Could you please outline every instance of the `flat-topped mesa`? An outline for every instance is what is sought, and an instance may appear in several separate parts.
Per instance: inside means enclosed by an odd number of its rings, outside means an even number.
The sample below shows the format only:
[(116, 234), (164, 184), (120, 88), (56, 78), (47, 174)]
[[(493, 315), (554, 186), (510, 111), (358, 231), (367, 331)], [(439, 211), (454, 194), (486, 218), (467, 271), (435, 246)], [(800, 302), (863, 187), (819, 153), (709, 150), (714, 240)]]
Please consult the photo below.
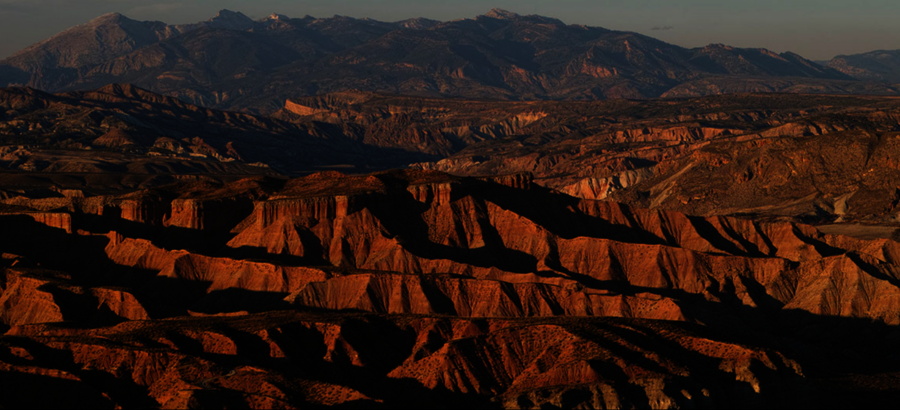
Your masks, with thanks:
[(291, 220), (302, 218), (317, 221), (330, 221), (348, 214), (357, 209), (354, 205), (358, 203), (356, 197), (339, 195), (340, 196), (284, 199), (262, 201), (254, 203), (253, 219), (257, 228), (265, 228), (281, 220)]

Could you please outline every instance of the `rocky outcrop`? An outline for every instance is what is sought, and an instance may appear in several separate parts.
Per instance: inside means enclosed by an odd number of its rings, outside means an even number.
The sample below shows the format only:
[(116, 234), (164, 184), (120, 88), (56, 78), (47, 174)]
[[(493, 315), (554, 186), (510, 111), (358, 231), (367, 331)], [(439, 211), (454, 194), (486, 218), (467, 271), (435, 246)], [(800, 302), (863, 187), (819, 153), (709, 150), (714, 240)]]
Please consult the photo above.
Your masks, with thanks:
[(113, 129), (93, 141), (92, 145), (104, 147), (121, 147), (129, 145), (135, 145), (134, 139), (128, 135), (128, 133), (120, 129)]
[(559, 191), (579, 198), (601, 200), (608, 198), (615, 191), (626, 189), (648, 178), (654, 176), (654, 170), (650, 167), (637, 170), (621, 172), (621, 174), (604, 178), (588, 178), (582, 179), (574, 183), (556, 188)]
[(612, 295), (607, 292), (586, 291), (573, 281), (561, 281), (561, 285), (525, 282), (517, 283), (498, 281), (450, 278), (433, 275), (426, 276), (387, 274), (361, 274), (335, 278), (322, 282), (311, 283), (286, 298), (295, 305), (334, 310), (359, 310), (377, 313), (434, 315), (451, 315), (461, 317), (512, 317), (595, 316), (641, 318), (669, 320), (685, 320), (680, 310), (670, 299), (660, 298), (650, 294), (639, 294), (634, 296)]
[(322, 270), (303, 267), (278, 266), (273, 264), (203, 256), (184, 251), (169, 251), (157, 247), (147, 240), (125, 238), (114, 232), (109, 234), (110, 241), (105, 251), (110, 260), (120, 265), (149, 270), (158, 271), (160, 276), (175, 279), (179, 282), (207, 282), (206, 293), (226, 289), (238, 289), (261, 292), (291, 293), (301, 288), (307, 283), (325, 280), (330, 275)]
[(68, 233), (73, 233), (71, 215), (67, 213), (31, 213), (30, 216), (37, 222), (53, 228), (56, 228), (64, 230)]
[[(270, 186), (256, 179), (229, 183), (193, 182), (118, 196), (20, 199), (9, 208), (8, 229), (21, 239), (0, 241), (0, 311), (0, 378), (6, 387), (36, 381), (98, 406), (182, 408), (188, 406), (216, 407), (226, 403), (255, 408), (319, 405), (486, 407), (599, 407), (702, 408), (840, 403), (866, 388), (869, 375), (900, 368), (892, 353), (900, 317), (900, 244), (887, 238), (867, 239), (822, 233), (811, 225), (720, 216), (703, 216), (570, 196), (536, 185), (529, 174), (475, 178), (458, 177), (430, 171), (399, 170), (368, 175), (314, 174)], [(60, 204), (70, 209), (72, 236), (12, 211), (29, 204), (47, 208)], [(822, 386), (836, 374), (858, 375), (838, 388)], [(120, 219), (121, 204), (132, 204), (133, 215), (143, 218)], [(18, 404), (18, 387), (0, 401)], [(42, 234), (53, 251), (37, 249), (42, 242)]]
[[(699, 217), (600, 201), (571, 199), (552, 220), (543, 215), (565, 198), (471, 179), (452, 182), (414, 183), (395, 193), (369, 194), (305, 197), (276, 194), (273, 199), (257, 202), (251, 215), (235, 227), (229, 249), (257, 249), (271, 255), (293, 256), (312, 264), (328, 264), (335, 268), (398, 272), (380, 275), (361, 274), (332, 276), (328, 271), (283, 267), (272, 264), (202, 256), (186, 251), (166, 251), (148, 241), (112, 235), (105, 253), (117, 264), (155, 271), (162, 277), (208, 283), (207, 292), (230, 289), (291, 294), (288, 300), (298, 305), (335, 310), (354, 309), (383, 313), (436, 314), (495, 317), (568, 316), (613, 316), (691, 321), (668, 296), (623, 297), (608, 292), (618, 286), (686, 292), (714, 301), (720, 289), (728, 289), (748, 307), (771, 302), (819, 314), (879, 319), (887, 323), (900, 323), (900, 310), (891, 307), (898, 292), (889, 278), (894, 278), (895, 245), (889, 241), (863, 241), (823, 234), (809, 226), (786, 223), (763, 223), (729, 217)], [(612, 285), (611, 289), (580, 289), (586, 279)], [(831, 271), (854, 275), (847, 286), (831, 281), (838, 274)], [(370, 177), (336, 177), (344, 187)], [(851, 308), (821, 299), (832, 291)], [(301, 180), (285, 188), (298, 196)], [(507, 188), (507, 200), (495, 195)], [(531, 203), (521, 202), (515, 197), (530, 198)], [(870, 302), (875, 295), (885, 303)], [(440, 276), (451, 273), (462, 278)]]
[[(891, 133), (900, 126), (895, 99), (880, 97), (740, 94), (679, 100), (566, 102), (560, 101), (510, 102), (403, 97), (363, 92), (344, 92), (290, 100), (320, 113), (300, 116), (285, 110), (271, 118), (207, 109), (128, 85), (110, 85), (97, 90), (54, 95), (19, 88), (0, 92), (13, 110), (1, 121), (0, 167), (14, 172), (16, 190), (42, 211), (73, 210), (90, 200), (63, 202), (64, 191), (80, 191), (88, 197), (129, 187), (151, 188), (186, 179), (227, 182), (249, 175), (306, 174), (326, 168), (353, 170), (403, 167), (498, 179), (502, 176), (513, 186), (537, 185), (587, 199), (604, 199), (701, 215), (763, 215), (767, 217), (791, 217), (804, 222), (890, 223), (897, 216), (892, 206), (900, 177), (894, 173), (898, 146)], [(153, 201), (133, 196), (104, 204), (121, 208), (124, 219), (162, 224), (171, 217), (173, 226), (196, 227), (194, 215), (215, 213), (217, 201), (180, 194), (160, 200), (160, 209), (148, 208)], [(21, 187), (36, 182), (32, 175), (59, 194), (26, 195)], [(112, 137), (127, 135), (134, 143), (92, 147), (93, 142), (108, 134)], [(81, 184), (60, 176), (68, 173), (100, 175)], [(173, 215), (169, 206), (174, 199), (185, 200)], [(16, 202), (16, 193), (3, 192), (5, 203)], [(215, 226), (236, 224), (213, 215)], [(229, 194), (212, 199), (229, 200)], [(62, 138), (73, 133), (84, 137)]]
[(39, 278), (31, 277), (22, 272), (7, 270), (5, 274), (5, 286), (0, 301), (0, 306), (3, 310), (0, 314), (0, 319), (5, 324), (12, 326), (22, 324), (53, 322), (61, 322), (64, 318), (60, 308), (54, 299), (54, 295), (41, 287), (48, 282)]
[(164, 217), (163, 225), (190, 229), (216, 231), (227, 231), (254, 206), (250, 198), (233, 197), (229, 198), (207, 200), (199, 199), (176, 199), (172, 201), (170, 214)]
[(117, 320), (145, 320), (151, 318), (139, 301), (129, 291), (104, 287), (86, 288), (73, 284), (71, 277), (59, 272), (49, 272), (27, 269), (7, 269), (4, 278), (5, 285), (0, 294), (0, 321), (9, 326), (70, 321), (104, 322), (111, 319), (105, 315), (110, 314)]
[[(425, 403), (429, 398), (421, 392), (445, 389), (458, 394), (445, 397), (445, 405), (473, 404), (462, 397), (497, 396), (508, 406), (527, 407), (542, 405), (638, 405), (627, 386), (633, 384), (658, 408), (670, 408), (688, 404), (706, 406), (744, 401), (762, 405), (773, 403), (765, 398), (788, 392), (803, 371), (795, 361), (771, 350), (744, 346), (654, 324), (626, 325), (598, 318), (586, 323), (604, 330), (602, 334), (585, 334), (575, 325), (524, 324), (500, 320), (476, 321), (453, 319), (418, 318), (405, 322), (378, 322), (373, 317), (357, 321), (327, 322), (320, 316), (282, 316), (276, 325), (258, 316), (230, 319), (188, 319), (174, 322), (175, 328), (160, 336), (165, 328), (151, 322), (135, 322), (97, 330), (68, 330), (43, 326), (18, 326), (10, 332), (19, 338), (43, 333), (41, 344), (23, 347), (7, 342), (4, 346), (38, 364), (48, 359), (48, 347), (71, 355), (74, 365), (139, 385), (147, 393), (126, 398), (133, 403), (151, 403), (168, 409), (191, 403), (209, 405), (232, 399), (250, 408), (293, 407), (297, 396), (309, 403), (327, 405), (346, 403)], [(254, 363), (222, 368), (220, 364), (238, 356), (240, 343), (252, 342), (241, 356), (286, 358), (313, 366), (329, 366), (351, 372), (364, 368), (383, 367), (368, 379), (392, 387), (401, 379), (414, 379), (423, 387), (395, 390), (383, 388), (366, 392), (312, 376), (301, 383), (285, 383), (292, 378), (291, 372)], [(50, 367), (40, 374), (48, 380), (69, 380), (81, 386), (92, 386), (90, 379)], [(377, 327), (383, 329), (378, 344), (404, 356), (387, 357), (374, 354), (364, 337)], [(685, 378), (691, 369), (707, 359), (721, 369), (708, 376)], [(22, 376), (35, 368), (18, 361), (3, 362), (4, 370)], [(218, 331), (176, 330), (214, 322), (222, 323)], [(197, 350), (192, 353), (179, 349), (177, 343), (196, 343)], [(702, 357), (679, 355), (684, 348), (706, 352)], [(626, 335), (637, 343), (609, 342), (610, 337)], [(717, 391), (748, 390), (738, 396), (719, 396)], [(232, 336), (241, 327), (251, 332), (240, 337)], [(770, 396), (761, 396), (753, 391), (767, 391)], [(97, 395), (110, 392), (101, 386)], [(129, 340), (125, 334), (143, 335)], [(476, 352), (493, 352), (486, 357)], [(352, 376), (346, 382), (356, 384)]]

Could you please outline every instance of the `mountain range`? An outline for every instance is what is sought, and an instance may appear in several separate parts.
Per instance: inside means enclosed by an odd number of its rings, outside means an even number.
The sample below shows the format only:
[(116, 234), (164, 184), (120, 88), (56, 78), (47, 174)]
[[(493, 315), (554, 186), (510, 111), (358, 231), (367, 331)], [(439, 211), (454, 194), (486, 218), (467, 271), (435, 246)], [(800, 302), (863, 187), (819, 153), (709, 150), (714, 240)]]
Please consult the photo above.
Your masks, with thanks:
[(738, 48), (717, 44), (691, 50), (639, 34), (564, 23), (549, 17), (521, 15), (496, 9), (475, 18), (443, 22), (419, 18), (392, 23), (338, 16), (330, 18), (290, 18), (277, 14), (255, 21), (241, 13), (224, 10), (208, 21), (184, 25), (136, 21), (116, 13), (104, 15), (18, 52), (0, 62), (0, 86), (26, 86), (50, 92), (97, 88), (112, 83), (128, 83), (203, 106), (266, 113), (276, 112), (287, 98), (349, 90), (357, 90), (408, 95), (523, 100), (685, 97), (734, 92), (787, 92), (897, 94), (899, 89), (888, 83), (857, 81), (854, 71), (839, 64), (824, 67), (793, 53), (777, 53), (764, 49)]

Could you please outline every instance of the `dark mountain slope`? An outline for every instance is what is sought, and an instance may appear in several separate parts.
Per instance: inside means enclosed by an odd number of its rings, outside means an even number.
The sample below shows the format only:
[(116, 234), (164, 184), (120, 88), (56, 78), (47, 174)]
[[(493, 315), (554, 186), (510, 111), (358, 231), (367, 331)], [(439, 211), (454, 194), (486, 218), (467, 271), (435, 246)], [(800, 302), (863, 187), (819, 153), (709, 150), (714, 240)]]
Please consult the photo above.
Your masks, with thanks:
[[(778, 54), (762, 49), (742, 49), (719, 45), (689, 50), (635, 33), (566, 24), (556, 19), (494, 10), (476, 18), (444, 22), (419, 19), (390, 23), (339, 16), (321, 19), (306, 17), (294, 19), (275, 14), (256, 22), (239, 13), (224, 10), (210, 21), (172, 27), (158, 22), (137, 22), (118, 15), (107, 15), (28, 48), (0, 62), (0, 85), (25, 85), (51, 92), (99, 87), (109, 83), (129, 82), (153, 91), (220, 108), (273, 112), (287, 98), (353, 89), (411, 95), (503, 99), (568, 99), (651, 98), (663, 95), (692, 96), (731, 91), (743, 87), (746, 91), (778, 91), (895, 93), (894, 88), (855, 82), (852, 78), (834, 69), (823, 67), (791, 53)], [(741, 85), (749, 80), (755, 84), (750, 90)]]
[(829, 67), (848, 75), (862, 80), (879, 81), (894, 83), (900, 82), (900, 50), (878, 50), (865, 53), (852, 55), (839, 55), (827, 63)]

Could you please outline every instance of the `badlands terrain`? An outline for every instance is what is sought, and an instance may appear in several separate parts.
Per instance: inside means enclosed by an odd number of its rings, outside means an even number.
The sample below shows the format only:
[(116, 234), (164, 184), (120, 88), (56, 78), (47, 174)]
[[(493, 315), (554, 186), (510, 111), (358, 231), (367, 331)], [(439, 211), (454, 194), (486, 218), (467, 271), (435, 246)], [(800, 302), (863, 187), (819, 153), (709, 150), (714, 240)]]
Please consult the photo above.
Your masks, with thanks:
[(130, 85), (111, 85), (96, 90), (50, 94), (28, 88), (0, 89), (0, 227), (0, 360), (4, 407), (174, 408), (242, 407), (287, 408), (326, 406), (374, 408), (760, 408), (854, 406), (893, 407), (900, 393), (900, 243), (895, 242), (900, 199), (900, 100), (890, 97), (771, 94), (744, 94), (669, 100), (573, 102), (512, 102), (395, 96), (355, 91), (288, 99), (268, 117), (203, 108)]
[(792, 54), (715, 44), (690, 50), (635, 33), (575, 25), (496, 9), (475, 18), (443, 22), (420, 18), (390, 23), (368, 19), (271, 16), (257, 21), (226, 9), (208, 21), (181, 25), (136, 21), (119, 14), (104, 15), (0, 60), (0, 179), (0, 408), (596, 408), (896, 408), (900, 395), (900, 107), (897, 51), (876, 51), (817, 63)]

